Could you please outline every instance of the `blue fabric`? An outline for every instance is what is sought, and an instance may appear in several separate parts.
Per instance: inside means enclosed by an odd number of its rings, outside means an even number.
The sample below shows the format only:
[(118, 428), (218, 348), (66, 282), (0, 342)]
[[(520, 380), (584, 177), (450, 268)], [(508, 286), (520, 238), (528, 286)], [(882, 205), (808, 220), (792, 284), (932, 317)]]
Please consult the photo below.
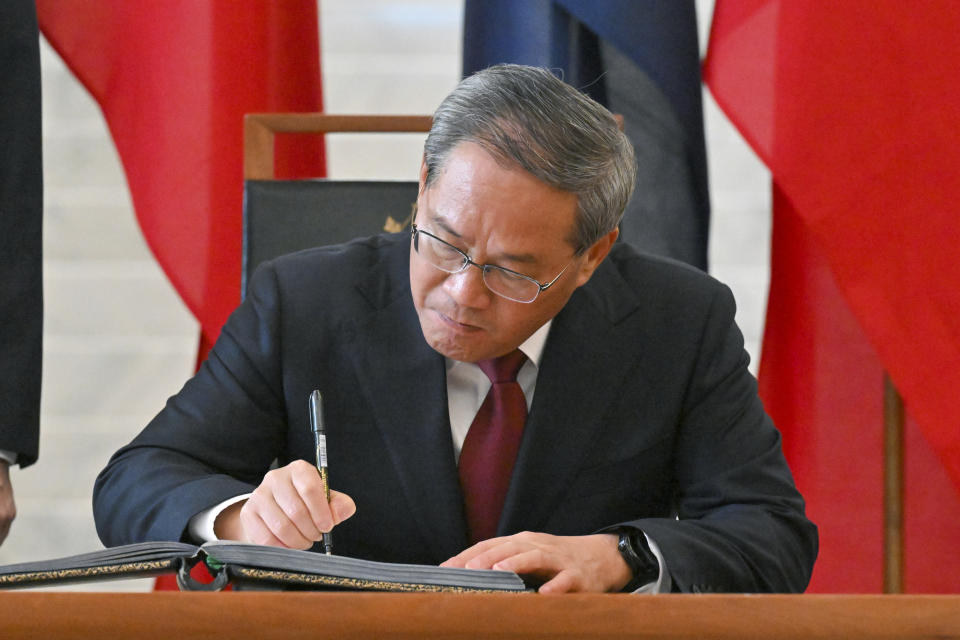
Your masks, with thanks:
[[(603, 104), (624, 116), (632, 142), (643, 147), (641, 172), (649, 172), (638, 179), (638, 194), (625, 214), (622, 236), (639, 248), (683, 260), (706, 270), (706, 249), (709, 219), (709, 204), (703, 124), (700, 66), (695, 3), (689, 0), (465, 0), (463, 67), (464, 76), (494, 64), (506, 62), (547, 67)], [(620, 74), (602, 55), (602, 45), (612, 46), (640, 71)], [(662, 120), (660, 102), (665, 102), (676, 127), (666, 132), (636, 132), (638, 118), (649, 129)], [(665, 101), (652, 100), (635, 78), (642, 73), (664, 97)], [(669, 138), (682, 137), (681, 170), (675, 168)], [(607, 95), (635, 96), (636, 105), (612, 104)], [(649, 157), (662, 143), (663, 161)], [(690, 193), (677, 194), (678, 188)]]
[(569, 75), (575, 52), (570, 50), (569, 35), (572, 19), (582, 23), (597, 35), (613, 44), (645, 71), (670, 100), (680, 119), (691, 131), (702, 130), (699, 53), (695, 6), (692, 0), (502, 0), (465, 0), (463, 70), (464, 76), (494, 64), (507, 62), (560, 69)]
[(592, 30), (600, 37), (610, 42), (642, 68), (668, 98), (688, 131), (702, 130), (702, 117), (699, 52), (695, 8), (693, 0), (556, 0), (556, 4), (561, 5), (573, 16)]
[(554, 67), (552, 46), (555, 28), (551, 19), (556, 10), (552, 0), (531, 0), (527, 2), (516, 2), (512, 0), (467, 0), (465, 4), (463, 66), (465, 76), (498, 62), (511, 62), (536, 66)]

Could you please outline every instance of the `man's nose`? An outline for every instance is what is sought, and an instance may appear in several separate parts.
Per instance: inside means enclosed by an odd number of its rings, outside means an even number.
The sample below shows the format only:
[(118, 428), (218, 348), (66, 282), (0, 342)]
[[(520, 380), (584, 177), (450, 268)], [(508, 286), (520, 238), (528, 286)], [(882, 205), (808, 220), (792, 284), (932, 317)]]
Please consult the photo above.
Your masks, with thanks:
[(470, 263), (465, 270), (447, 276), (444, 282), (444, 289), (457, 304), (464, 307), (483, 308), (489, 304), (492, 294), (486, 286), (483, 280), (483, 273), (482, 268)]

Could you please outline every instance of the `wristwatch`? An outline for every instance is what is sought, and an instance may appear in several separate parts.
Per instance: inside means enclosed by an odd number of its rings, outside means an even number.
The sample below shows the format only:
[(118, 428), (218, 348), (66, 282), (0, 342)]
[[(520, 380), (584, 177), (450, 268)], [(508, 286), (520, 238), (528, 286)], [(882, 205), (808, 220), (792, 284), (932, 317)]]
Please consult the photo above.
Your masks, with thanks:
[(659, 561), (650, 549), (644, 533), (637, 529), (625, 528), (616, 531), (619, 535), (618, 550), (633, 574), (633, 579), (624, 587), (623, 592), (631, 592), (658, 579), (660, 571)]

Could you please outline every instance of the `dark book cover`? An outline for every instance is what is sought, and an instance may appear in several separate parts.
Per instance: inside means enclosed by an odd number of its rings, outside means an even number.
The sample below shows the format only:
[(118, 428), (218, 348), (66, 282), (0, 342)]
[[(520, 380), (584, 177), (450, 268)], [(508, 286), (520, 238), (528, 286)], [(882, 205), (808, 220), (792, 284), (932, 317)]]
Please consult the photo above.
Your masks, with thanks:
[[(227, 541), (215, 541), (199, 546), (175, 542), (148, 542), (109, 548), (99, 551), (49, 560), (14, 564), (0, 567), (0, 589), (121, 578), (136, 578), (177, 572), (180, 588), (184, 590), (215, 590), (231, 584), (238, 588), (400, 591), (443, 591), (462, 592), (525, 591), (524, 582), (513, 572), (449, 568), (425, 565), (386, 563), (334, 555)], [(199, 562), (204, 562), (214, 577), (213, 584), (201, 584), (190, 578), (190, 569)]]

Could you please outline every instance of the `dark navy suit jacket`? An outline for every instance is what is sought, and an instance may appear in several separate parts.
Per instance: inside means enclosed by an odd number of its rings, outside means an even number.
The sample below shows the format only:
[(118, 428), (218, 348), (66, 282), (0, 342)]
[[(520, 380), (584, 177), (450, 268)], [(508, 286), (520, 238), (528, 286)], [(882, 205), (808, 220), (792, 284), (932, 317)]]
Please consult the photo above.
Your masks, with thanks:
[[(106, 545), (184, 537), (189, 517), (229, 497), (253, 490), (275, 458), (280, 465), (314, 456), (306, 399), (313, 388), (323, 390), (332, 487), (354, 497), (358, 513), (335, 529), (337, 553), (379, 560), (437, 564), (468, 546), (448, 416), (444, 359), (424, 342), (408, 282), (409, 236), (377, 236), (336, 247), (312, 249), (271, 261), (256, 272), (246, 301), (233, 313), (204, 366), (131, 444), (116, 453), (98, 479), (94, 499), (97, 528)], [(544, 350), (534, 398), (498, 533), (529, 530), (568, 535), (587, 534), (623, 522), (642, 529), (660, 545), (676, 588), (685, 591), (799, 591), (807, 586), (818, 540), (782, 456), (779, 435), (764, 412), (750, 373), (729, 290), (693, 268), (639, 254), (621, 243), (556, 317)]]

